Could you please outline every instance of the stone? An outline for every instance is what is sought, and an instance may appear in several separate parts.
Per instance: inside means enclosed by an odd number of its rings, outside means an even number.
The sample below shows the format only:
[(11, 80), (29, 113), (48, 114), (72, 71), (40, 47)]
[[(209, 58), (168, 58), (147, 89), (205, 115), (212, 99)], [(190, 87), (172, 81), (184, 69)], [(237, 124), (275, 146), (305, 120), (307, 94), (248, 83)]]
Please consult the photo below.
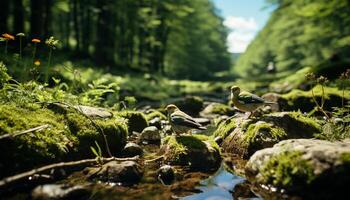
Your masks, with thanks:
[(141, 141), (150, 142), (158, 142), (162, 139), (161, 138), (160, 132), (157, 127), (153, 126), (148, 126), (150, 127), (146, 127), (141, 133), (140, 138)]
[(158, 176), (158, 178), (163, 184), (168, 185), (172, 183), (175, 178), (175, 174), (174, 169), (172, 166), (168, 165), (164, 165), (160, 167), (157, 172)]
[(64, 184), (45, 184), (47, 185), (42, 185), (38, 186), (33, 190), (31, 195), (32, 199), (37, 200), (45, 200), (49, 199), (53, 200), (60, 199), (87, 199), (89, 196), (90, 192), (84, 186), (78, 185), (71, 186)]
[(75, 109), (83, 113), (84, 113), (84, 115), (91, 117), (109, 118), (113, 116), (113, 114), (107, 110), (103, 108), (93, 107), (89, 106), (77, 105), (79, 106), (74, 106)]
[(248, 158), (258, 150), (265, 148), (271, 147), (282, 140), (298, 138), (310, 138), (321, 132), (321, 125), (313, 119), (305, 116), (298, 112), (280, 112), (262, 116), (261, 118), (254, 118), (250, 119), (242, 118), (233, 118), (228, 121), (221, 123), (218, 129), (214, 134), (216, 136), (222, 136), (224, 139), (222, 146), (225, 152), (237, 154), (244, 158)]
[(161, 150), (164, 154), (164, 162), (173, 165), (177, 165), (186, 166), (195, 171), (207, 171), (216, 170), (220, 165), (221, 160), (219, 147), (212, 138), (204, 135), (200, 135), (196, 134), (191, 136), (187, 135), (175, 136), (169, 136), (165, 137), (162, 141)]
[(110, 182), (126, 184), (127, 185), (136, 183), (140, 181), (143, 175), (143, 171), (141, 167), (137, 162), (133, 161), (128, 161), (120, 162), (116, 161), (112, 161), (105, 164), (95, 173), (94, 172), (92, 176), (89, 177), (105, 182)]
[(211, 103), (206, 106), (203, 111), (200, 112), (200, 115), (204, 117), (211, 118), (215, 118), (222, 115), (228, 115), (230, 116), (235, 114), (234, 108), (224, 104), (213, 102), (215, 103)]
[(210, 124), (211, 122), (209, 119), (205, 118), (194, 118), (196, 122), (200, 123), (202, 126), (205, 126)]
[(163, 128), (162, 127), (161, 119), (158, 117), (156, 117), (148, 121), (149, 122), (149, 126), (154, 126), (158, 128), (159, 129)]
[(272, 112), (276, 112), (280, 111), (279, 105), (278, 103), (281, 97), (281, 95), (276, 93), (267, 93), (265, 94), (261, 97), (267, 101), (272, 102), (276, 102), (276, 104), (271, 104), (269, 105), (271, 109)]
[(143, 154), (143, 150), (141, 146), (135, 143), (131, 142), (129, 142), (129, 144), (128, 142), (122, 151), (122, 153), (123, 157), (127, 157), (142, 156)]
[[(332, 142), (323, 140), (309, 139), (291, 139), (280, 142), (272, 147), (258, 151), (249, 159), (245, 169), (248, 180), (254, 184), (267, 186), (267, 189), (275, 188), (280, 191), (284, 190), (288, 193), (302, 195), (306, 195), (306, 197), (316, 199), (338, 199), (335, 197), (340, 197), (348, 194), (348, 186), (350, 183), (350, 141), (336, 142)], [(318, 198), (316, 195), (320, 195)]]

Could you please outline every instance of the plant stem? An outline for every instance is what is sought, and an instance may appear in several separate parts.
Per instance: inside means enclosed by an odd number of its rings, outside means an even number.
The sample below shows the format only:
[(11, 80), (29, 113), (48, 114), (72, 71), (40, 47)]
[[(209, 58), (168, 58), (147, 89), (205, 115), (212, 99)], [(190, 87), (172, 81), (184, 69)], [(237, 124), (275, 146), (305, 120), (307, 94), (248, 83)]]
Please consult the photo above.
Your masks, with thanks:
[(32, 65), (34, 68), (35, 57), (37, 45), (38, 44), (34, 43), (34, 46), (32, 60)]
[(52, 49), (53, 48), (50, 48), (48, 62), (48, 64), (45, 71), (45, 83), (48, 83), (48, 78), (49, 74), (48, 76), (50, 66), (51, 64)]
[(5, 55), (7, 55), (7, 50), (8, 44), (8, 40), (6, 40), (5, 43)]
[(20, 46), (19, 51), (20, 49), (19, 58), (21, 62), (22, 59), (22, 37), (20, 37)]
[(345, 92), (345, 88), (344, 83), (345, 82), (341, 81), (342, 95), (342, 109), (344, 106), (344, 102)]

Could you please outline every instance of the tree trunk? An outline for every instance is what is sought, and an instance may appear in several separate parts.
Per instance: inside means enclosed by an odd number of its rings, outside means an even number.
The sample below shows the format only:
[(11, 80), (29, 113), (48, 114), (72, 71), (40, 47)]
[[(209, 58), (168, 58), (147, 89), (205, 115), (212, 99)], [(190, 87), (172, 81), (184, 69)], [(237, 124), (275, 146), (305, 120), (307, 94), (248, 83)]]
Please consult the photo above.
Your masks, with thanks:
[(8, 25), (7, 21), (9, 13), (9, 0), (2, 0), (1, 5), (2, 9), (1, 7), (0, 18), (0, 34), (7, 32), (8, 32)]
[(13, 29), (14, 33), (18, 33), (23, 32), (21, 33), (25, 32), (24, 29), (24, 9), (22, 0), (14, 0), (13, 3), (13, 12), (14, 18)]
[(45, 10), (44, 11), (45, 0), (31, 0), (31, 19), (30, 23), (31, 31), (31, 37), (34, 38), (39, 38), (43, 39), (44, 29), (44, 21), (43, 14)]
[(97, 7), (99, 10), (97, 22), (97, 33), (95, 47), (95, 52), (94, 54), (96, 62), (101, 65), (109, 65), (114, 64), (114, 60), (115, 36), (114, 11), (113, 13), (114, 8), (113, 6), (114, 0), (98, 0)]

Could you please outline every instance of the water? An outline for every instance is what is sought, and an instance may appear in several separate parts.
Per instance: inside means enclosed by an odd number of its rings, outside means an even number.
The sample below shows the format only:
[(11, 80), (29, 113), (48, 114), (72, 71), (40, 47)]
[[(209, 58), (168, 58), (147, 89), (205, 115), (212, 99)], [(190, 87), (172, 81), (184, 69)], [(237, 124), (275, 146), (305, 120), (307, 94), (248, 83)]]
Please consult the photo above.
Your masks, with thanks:
[[(226, 170), (224, 164), (221, 165), (221, 166), (215, 174), (208, 178), (200, 182), (200, 186), (197, 186), (196, 189), (198, 189), (202, 192), (196, 194), (190, 195), (182, 198), (180, 199), (187, 200), (229, 200), (233, 199), (233, 197), (232, 192), (233, 192), (236, 185), (243, 183), (245, 179), (239, 176), (237, 176), (231, 173)], [(247, 198), (252, 200), (255, 199), (261, 199), (259, 198)]]

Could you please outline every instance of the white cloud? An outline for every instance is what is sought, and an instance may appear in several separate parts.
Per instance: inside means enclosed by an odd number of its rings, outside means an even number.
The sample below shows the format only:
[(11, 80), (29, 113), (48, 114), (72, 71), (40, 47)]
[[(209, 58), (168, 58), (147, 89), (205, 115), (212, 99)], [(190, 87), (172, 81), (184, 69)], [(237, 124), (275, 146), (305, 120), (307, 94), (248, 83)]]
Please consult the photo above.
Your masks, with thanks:
[(256, 21), (254, 18), (248, 18), (240, 17), (230, 16), (226, 18), (224, 22), (224, 25), (231, 29), (246, 30), (257, 30), (258, 26), (257, 22)]
[(228, 27), (231, 31), (228, 36), (227, 40), (228, 46), (228, 50), (233, 53), (240, 53), (244, 52), (251, 41), (252, 41), (256, 34), (258, 30), (258, 25), (255, 19), (253, 18), (249, 18), (230, 16), (225, 19), (224, 24), (227, 28)]

